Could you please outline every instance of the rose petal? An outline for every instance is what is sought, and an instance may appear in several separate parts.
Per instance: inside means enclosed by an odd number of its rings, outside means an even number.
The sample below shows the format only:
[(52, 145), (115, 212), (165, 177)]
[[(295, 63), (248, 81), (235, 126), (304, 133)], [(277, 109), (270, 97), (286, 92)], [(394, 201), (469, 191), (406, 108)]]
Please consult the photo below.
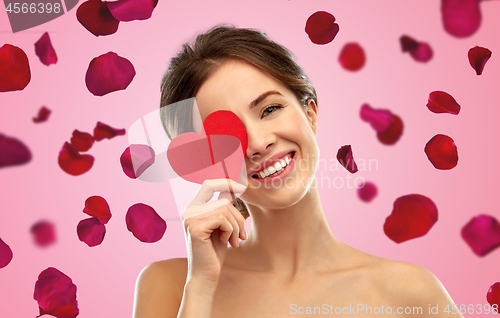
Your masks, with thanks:
[(22, 90), (27, 86), (31, 79), (31, 76), (28, 58), (23, 50), (18, 47), (8, 44), (4, 44), (0, 49), (0, 92), (5, 92), (9, 91)]
[(87, 151), (91, 148), (94, 143), (94, 137), (90, 133), (82, 132), (79, 131), (75, 129), (73, 132), (71, 140), (71, 144), (76, 151), (83, 152)]
[(136, 73), (134, 68), (131, 62), (125, 58), (119, 56), (112, 51), (94, 58), (90, 63), (85, 78), (86, 85), (89, 91), (96, 96), (102, 96), (115, 91), (126, 89), (133, 79)]
[(58, 159), (58, 163), (62, 170), (71, 175), (77, 176), (82, 174), (88, 171), (93, 165), (94, 161), (94, 157), (90, 155), (86, 154), (82, 155), (75, 150), (72, 145), (67, 142), (66, 141), (59, 153)]
[(51, 64), (56, 64), (58, 59), (55, 51), (52, 45), (48, 32), (45, 32), (42, 36), (35, 44), (35, 51), (36, 55), (40, 58), (40, 60), (43, 64), (48, 66)]
[(500, 246), (500, 224), (494, 217), (487, 215), (478, 215), (470, 220), (461, 230), (461, 236), (477, 256), (483, 257), (492, 251)]
[(137, 203), (129, 208), (126, 215), (126, 219), (127, 229), (138, 239), (142, 242), (151, 243), (159, 241), (163, 236), (167, 228), (167, 224), (156, 212), (152, 207), (142, 203)]
[(35, 285), (34, 294), (34, 299), (38, 302), (40, 313), (38, 317), (42, 315), (47, 314), (60, 318), (73, 318), (79, 315), (79, 310), (77, 305), (76, 294), (77, 289), (76, 285), (72, 282), (71, 278), (55, 268), (50, 267), (41, 272)]
[(105, 225), (100, 222), (96, 217), (92, 217), (80, 221), (77, 226), (77, 234), (80, 241), (86, 243), (89, 247), (93, 247), (101, 244), (104, 238), (106, 232)]
[(98, 219), (101, 224), (107, 224), (112, 215), (109, 206), (107, 202), (103, 197), (99, 196), (92, 196), (87, 198), (85, 202), (85, 206), (83, 212)]
[(420, 43), (411, 37), (406, 35), (404, 35), (400, 37), (400, 42), (402, 49), (403, 52), (409, 52), (413, 51), (417, 49)]
[(33, 237), (35, 244), (41, 247), (45, 247), (50, 245), (56, 242), (55, 228), (53, 223), (45, 220), (41, 220), (32, 225), (30, 231)]
[(30, 161), (32, 157), (31, 151), (29, 149), (24, 143), (17, 139), (12, 137), (8, 137), (0, 133), (0, 168), (4, 167), (24, 164)]
[(418, 46), (415, 50), (410, 51), (410, 55), (412, 56), (415, 61), (422, 62), (428, 62), (433, 56), (433, 51), (430, 45), (429, 44), (424, 42), (420, 42)]
[(373, 200), (377, 195), (378, 191), (376, 186), (374, 183), (370, 182), (365, 182), (363, 186), (359, 188), (358, 188), (357, 192), (358, 196), (361, 200), (365, 202), (369, 202)]
[(441, 12), (444, 28), (447, 33), (455, 37), (462, 38), (470, 36), (476, 32), (479, 28), (482, 20), (479, 4), (480, 0), (441, 0)]
[(458, 155), (457, 148), (452, 138), (448, 136), (441, 134), (437, 134), (427, 142), (424, 150), (429, 160), (433, 165), (437, 169), (444, 170), (448, 170), (453, 168), (457, 165), (458, 161)]
[(483, 70), (486, 63), (489, 59), (491, 57), (492, 53), (489, 49), (483, 47), (475, 46), (468, 51), (468, 57), (470, 65), (476, 70), (476, 75), (481, 75)]
[(11, 261), (13, 257), (13, 253), (10, 247), (0, 238), (0, 269), (6, 267)]
[(500, 282), (497, 282), (491, 286), (487, 294), (487, 300), (489, 304), (493, 307), (494, 305), (496, 308), (496, 313), (500, 312), (499, 311), (500, 303)]
[(339, 57), (339, 61), (343, 68), (350, 71), (357, 71), (361, 69), (364, 65), (366, 61), (366, 56), (364, 51), (362, 47), (357, 43), (346, 43), (340, 53)]
[(89, 31), (96, 36), (101, 36), (113, 34), (117, 31), (119, 25), (119, 21), (115, 18), (113, 16), (109, 10), (107, 4), (107, 2), (99, 0), (88, 0), (80, 5), (77, 10), (76, 15), (79, 22)]
[(447, 113), (457, 115), (460, 111), (461, 107), (451, 95), (445, 92), (441, 91), (434, 91), (429, 94), (427, 106), (430, 111), (436, 113)]
[(425, 235), (438, 220), (438, 213), (437, 208), (433, 201), (427, 197), (417, 194), (411, 194), (409, 195), (401, 196), (394, 202), (393, 211), (386, 219), (384, 226), (384, 232), (390, 239), (397, 243), (399, 243)]
[(111, 139), (116, 136), (119, 135), (125, 135), (125, 129), (116, 129), (106, 124), (99, 122), (97, 122), (96, 126), (93, 131), (94, 137), (96, 141), (100, 141), (104, 139), (104, 138)]
[(153, 11), (157, 3), (157, 0), (119, 0), (112, 2), (107, 2), (107, 5), (111, 13), (117, 20), (122, 21), (145, 20), (151, 17)]
[(124, 150), (120, 158), (120, 162), (123, 170), (126, 175), (131, 178), (134, 179), (138, 177), (150, 166), (154, 163), (155, 159), (155, 152), (150, 146), (141, 144), (132, 144)]
[(362, 105), (360, 112), (360, 116), (363, 121), (370, 123), (373, 129), (378, 132), (382, 132), (388, 129), (393, 121), (393, 115), (390, 110), (384, 109), (373, 109), (370, 105), (366, 103)]
[(344, 166), (349, 172), (354, 173), (358, 171), (358, 170), (357, 166), (353, 158), (352, 150), (350, 145), (346, 145), (341, 147), (338, 151), (337, 155), (337, 159), (343, 167)]
[(400, 117), (397, 115), (393, 114), (393, 120), (389, 127), (385, 130), (377, 133), (377, 137), (379, 141), (383, 144), (388, 145), (392, 145), (396, 143), (402, 135), (404, 126), (402, 121)]
[(38, 117), (33, 117), (33, 122), (37, 123), (44, 122), (46, 121), (51, 113), (51, 110), (44, 106), (42, 106), (39, 110), (37, 116)]
[(335, 37), (339, 31), (339, 25), (335, 23), (335, 17), (331, 14), (327, 12), (323, 11), (318, 11), (313, 14), (307, 19), (306, 24), (305, 31), (308, 35), (311, 41), (316, 44), (326, 44), (332, 41)]

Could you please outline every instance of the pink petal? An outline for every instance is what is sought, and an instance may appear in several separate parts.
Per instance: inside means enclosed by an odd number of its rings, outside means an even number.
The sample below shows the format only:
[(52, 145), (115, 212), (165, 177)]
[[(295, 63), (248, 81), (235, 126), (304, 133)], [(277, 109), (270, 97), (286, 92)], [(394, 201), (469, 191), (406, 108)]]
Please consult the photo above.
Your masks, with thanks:
[(479, 29), (482, 19), (479, 4), (480, 0), (441, 0), (441, 11), (443, 24), (447, 33), (458, 38), (468, 37), (475, 33)]
[(155, 7), (158, 1), (150, 0), (119, 0), (112, 2), (107, 2), (107, 5), (111, 13), (117, 20), (121, 21), (144, 20), (150, 18)]
[(83, 152), (87, 151), (91, 148), (94, 143), (94, 139), (93, 135), (90, 134), (85, 132), (81, 132), (75, 129), (73, 132), (71, 140), (71, 144), (76, 151)]
[(41, 247), (45, 247), (50, 245), (56, 242), (55, 228), (53, 223), (45, 220), (41, 220), (32, 225), (30, 231), (33, 236), (36, 245)]
[(82, 155), (75, 150), (72, 145), (67, 142), (66, 141), (60, 152), (58, 158), (58, 163), (62, 170), (71, 175), (77, 176), (82, 174), (88, 171), (93, 165), (94, 161), (94, 157), (90, 155), (86, 154)]
[(96, 96), (102, 96), (115, 91), (126, 89), (133, 79), (136, 73), (134, 67), (130, 61), (125, 58), (119, 56), (112, 51), (94, 58), (90, 63), (85, 78), (86, 85), (89, 91)]
[(360, 116), (363, 121), (370, 123), (374, 130), (378, 132), (382, 132), (388, 129), (393, 121), (393, 115), (390, 110), (384, 109), (373, 109), (370, 105), (366, 103), (362, 105), (360, 112)]
[(305, 31), (308, 35), (311, 41), (316, 44), (326, 44), (331, 42), (335, 37), (339, 31), (339, 25), (335, 23), (335, 17), (331, 14), (327, 12), (323, 11), (318, 11), (313, 14), (307, 19), (306, 24)]
[(427, 106), (430, 111), (436, 113), (447, 113), (457, 115), (460, 111), (461, 107), (451, 95), (445, 92), (441, 91), (434, 91), (429, 94)]
[(433, 165), (437, 169), (444, 170), (448, 170), (453, 168), (457, 165), (458, 161), (458, 155), (457, 148), (452, 138), (448, 136), (441, 134), (436, 134), (426, 145), (424, 150), (429, 160)]
[(116, 129), (106, 124), (99, 122), (97, 122), (97, 124), (95, 128), (93, 133), (96, 141), (100, 141), (104, 139), (104, 138), (111, 139), (116, 136), (119, 135), (125, 135), (125, 129)]
[(92, 196), (87, 198), (85, 202), (85, 206), (83, 212), (98, 219), (101, 224), (107, 224), (112, 215), (109, 206), (107, 202), (103, 197), (99, 196)]
[(32, 157), (31, 151), (29, 149), (24, 143), (17, 139), (12, 137), (8, 137), (0, 133), (0, 168), (4, 167), (24, 164), (30, 161)]
[(379, 141), (383, 144), (388, 145), (392, 145), (396, 143), (400, 138), (403, 132), (404, 125), (401, 119), (398, 115), (393, 114), (393, 120), (389, 127), (385, 130), (377, 133), (377, 137)]
[(77, 10), (76, 15), (79, 22), (89, 31), (96, 36), (101, 36), (113, 34), (117, 31), (119, 25), (119, 21), (113, 17), (107, 6), (107, 2), (99, 0), (88, 0), (80, 5)]
[(350, 71), (357, 71), (361, 69), (364, 65), (366, 61), (366, 56), (364, 51), (362, 47), (357, 43), (346, 43), (342, 49), (339, 56), (339, 61), (343, 68)]
[(492, 309), (495, 308), (495, 312), (493, 313), (497, 313), (499, 312), (500, 302), (500, 282), (496, 282), (491, 286), (487, 294), (487, 300), (491, 307), (492, 305)]
[(386, 219), (384, 226), (384, 232), (390, 239), (397, 243), (399, 243), (425, 235), (438, 220), (438, 213), (437, 208), (433, 201), (427, 197), (417, 194), (411, 194), (409, 195), (402, 196), (395, 200), (392, 213)]
[(138, 177), (150, 166), (154, 163), (155, 159), (155, 153), (153, 149), (147, 145), (139, 144), (132, 144), (124, 150), (120, 158), (120, 162), (123, 170), (126, 175), (131, 178), (134, 179)]
[(374, 183), (370, 182), (365, 182), (363, 187), (358, 188), (357, 192), (358, 196), (361, 200), (365, 202), (369, 202), (373, 200), (377, 195), (378, 191), (376, 186)]
[(470, 65), (476, 70), (476, 75), (481, 75), (483, 70), (486, 63), (489, 59), (491, 57), (492, 53), (489, 49), (477, 46), (475, 46), (468, 51), (468, 57)]
[(23, 50), (18, 47), (8, 44), (4, 44), (0, 49), (0, 92), (5, 92), (18, 90), (22, 90), (27, 86), (31, 79), (31, 76), (28, 58)]
[(142, 242), (151, 243), (159, 241), (163, 236), (167, 228), (167, 224), (156, 212), (152, 207), (142, 203), (137, 203), (129, 208), (126, 215), (126, 219), (127, 229), (138, 239)]
[(77, 227), (77, 233), (79, 240), (85, 243), (90, 247), (93, 247), (101, 244), (104, 238), (106, 232), (105, 225), (100, 222), (98, 218), (92, 217), (80, 221)]
[(51, 113), (51, 110), (44, 106), (42, 106), (39, 110), (37, 116), (38, 117), (33, 117), (33, 122), (37, 123), (44, 122), (46, 121)]
[(353, 173), (357, 172), (358, 170), (357, 166), (353, 158), (352, 150), (350, 145), (346, 145), (341, 147), (338, 151), (337, 155), (337, 159), (341, 164), (343, 166), (350, 172)]
[(42, 36), (35, 44), (35, 51), (36, 55), (40, 58), (40, 60), (43, 64), (48, 66), (51, 64), (56, 64), (58, 59), (55, 51), (52, 45), (48, 32), (45, 32)]
[(461, 232), (462, 237), (476, 255), (482, 257), (488, 254), (492, 251), (500, 246), (500, 224), (494, 217), (487, 215), (478, 215), (470, 220), (462, 229)]
[(6, 267), (11, 261), (13, 257), (13, 253), (10, 247), (0, 238), (0, 269)]

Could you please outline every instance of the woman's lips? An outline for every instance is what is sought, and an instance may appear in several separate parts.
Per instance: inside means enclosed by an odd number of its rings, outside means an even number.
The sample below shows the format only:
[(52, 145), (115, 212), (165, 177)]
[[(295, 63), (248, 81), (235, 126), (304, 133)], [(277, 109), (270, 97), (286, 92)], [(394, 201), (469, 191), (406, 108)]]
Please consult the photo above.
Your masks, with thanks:
[[(293, 151), (292, 154), (291, 161), (287, 164), (285, 168), (281, 170), (281, 172), (277, 175), (273, 176), (269, 176), (265, 178), (261, 178), (257, 173), (252, 173), (252, 179), (257, 181), (260, 182), (266, 183), (270, 183), (283, 179), (288, 176), (288, 174), (292, 171), (295, 164), (295, 151)], [(286, 157), (286, 154), (285, 156), (282, 157)], [(259, 177), (254, 177), (257, 176)]]

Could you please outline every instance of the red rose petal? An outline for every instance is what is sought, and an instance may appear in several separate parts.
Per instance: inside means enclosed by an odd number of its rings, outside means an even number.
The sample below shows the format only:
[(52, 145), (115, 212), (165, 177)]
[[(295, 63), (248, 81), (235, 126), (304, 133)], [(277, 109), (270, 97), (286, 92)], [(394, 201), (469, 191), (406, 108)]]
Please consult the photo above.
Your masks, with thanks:
[(107, 2), (107, 5), (111, 13), (117, 20), (122, 21), (145, 20), (151, 17), (153, 11), (157, 3), (157, 0), (119, 0), (112, 2)]
[(86, 154), (82, 155), (75, 150), (72, 145), (67, 142), (66, 141), (60, 152), (58, 158), (58, 163), (62, 170), (71, 175), (77, 176), (82, 174), (88, 171), (93, 165), (94, 161), (94, 157), (90, 155)]
[(22, 90), (27, 86), (31, 79), (31, 76), (28, 58), (23, 50), (18, 47), (8, 44), (4, 44), (0, 49), (0, 92), (5, 92), (9, 91)]
[(38, 117), (33, 117), (33, 122), (37, 123), (44, 122), (46, 121), (51, 113), (51, 110), (44, 106), (42, 106), (39, 110), (37, 116)]
[(421, 41), (416, 49), (411, 51), (410, 54), (413, 58), (415, 61), (422, 62), (428, 62), (433, 56), (433, 51), (431, 47), (428, 43), (422, 42)]
[(476, 32), (479, 28), (482, 20), (479, 4), (480, 0), (441, 0), (441, 12), (443, 24), (446, 32), (455, 37), (462, 38), (470, 36)]
[(8, 137), (0, 133), (0, 168), (4, 167), (24, 164), (30, 161), (32, 157), (31, 151), (29, 149), (24, 143), (17, 139), (12, 137)]
[(103, 96), (111, 92), (126, 89), (133, 79), (136, 73), (134, 68), (131, 62), (113, 52), (109, 52), (95, 58), (90, 62), (85, 79), (86, 85), (89, 91), (96, 96)]
[(89, 31), (96, 36), (103, 36), (112, 34), (116, 32), (118, 28), (120, 21), (113, 17), (107, 6), (107, 2), (99, 0), (88, 0), (80, 5), (77, 10), (76, 15), (79, 22)]
[(404, 125), (401, 119), (398, 115), (393, 114), (393, 120), (389, 127), (384, 131), (380, 132), (377, 133), (377, 137), (379, 141), (383, 144), (388, 145), (392, 145), (396, 143), (400, 138), (403, 132)]
[(384, 226), (384, 232), (390, 239), (397, 243), (399, 243), (425, 235), (438, 220), (438, 213), (437, 208), (433, 201), (427, 197), (417, 194), (411, 194), (409, 195), (401, 196), (394, 202), (393, 211), (386, 219)]
[(87, 219), (81, 220), (77, 226), (77, 233), (79, 240), (85, 243), (90, 247), (93, 247), (101, 244), (104, 238), (106, 232), (105, 225), (100, 222), (97, 218), (93, 217)]
[(500, 302), (500, 282), (497, 282), (491, 286), (487, 294), (487, 299), (488, 303), (492, 306), (492, 311), (494, 307), (494, 310), (496, 310), (492, 312), (497, 313), (499, 312)]
[(402, 49), (403, 52), (409, 52), (413, 51), (417, 49), (419, 45), (419, 42), (414, 39), (413, 38), (406, 35), (402, 35), (400, 39), (400, 42)]
[(45, 220), (41, 220), (32, 225), (30, 231), (33, 236), (35, 244), (41, 247), (45, 247), (50, 245), (56, 242), (55, 228), (53, 223)]
[(374, 183), (370, 182), (365, 182), (363, 186), (363, 187), (358, 188), (357, 192), (358, 196), (361, 200), (365, 202), (369, 202), (373, 200), (377, 195), (378, 191), (376, 186)]
[(76, 151), (83, 152), (88, 151), (92, 146), (94, 142), (94, 137), (90, 133), (82, 132), (79, 131), (75, 129), (73, 132), (71, 140), (71, 144)]
[(448, 170), (453, 168), (457, 165), (458, 161), (458, 155), (457, 148), (452, 138), (448, 136), (441, 134), (436, 134), (426, 145), (424, 150), (429, 160), (433, 165), (437, 169), (444, 170)]
[(338, 151), (337, 155), (337, 159), (343, 167), (344, 166), (349, 172), (354, 173), (358, 171), (358, 170), (357, 166), (353, 158), (352, 150), (350, 145), (346, 145), (341, 147)]
[(45, 314), (48, 314), (60, 318), (75, 318), (80, 313), (77, 305), (76, 294), (77, 289), (76, 285), (72, 282), (71, 278), (66, 275), (55, 268), (50, 267), (41, 272), (35, 285), (34, 294), (34, 299), (38, 302), (40, 313), (39, 317)]
[(441, 91), (434, 91), (429, 94), (427, 106), (430, 111), (436, 113), (447, 113), (457, 115), (460, 111), (461, 107), (451, 95), (445, 92)]
[(343, 68), (350, 71), (357, 71), (361, 69), (364, 65), (366, 61), (366, 56), (364, 51), (362, 47), (357, 43), (346, 43), (340, 53), (339, 57), (339, 61)]
[(45, 32), (42, 36), (35, 44), (35, 51), (36, 55), (40, 58), (40, 60), (43, 64), (48, 66), (51, 64), (56, 64), (58, 59), (55, 51), (52, 45), (48, 32)]
[(104, 139), (104, 138), (111, 139), (116, 136), (119, 135), (125, 135), (125, 129), (116, 129), (106, 124), (99, 122), (97, 122), (96, 126), (93, 131), (94, 137), (96, 141), (100, 141)]
[(500, 246), (500, 224), (494, 217), (487, 215), (478, 215), (470, 220), (461, 230), (461, 236), (477, 256), (483, 257), (492, 251)]
[(13, 253), (10, 247), (0, 238), (0, 269), (6, 267), (11, 261), (13, 257)]
[(87, 198), (85, 202), (85, 206), (83, 212), (98, 219), (101, 224), (107, 224), (112, 215), (109, 206), (107, 202), (103, 197), (99, 196), (92, 196)]
[(124, 150), (120, 158), (120, 162), (123, 170), (126, 175), (131, 178), (134, 179), (138, 177), (150, 166), (154, 163), (155, 159), (155, 152), (150, 146), (141, 144), (132, 144)]
[(305, 31), (308, 35), (311, 41), (316, 44), (326, 44), (332, 41), (335, 37), (339, 31), (339, 25), (335, 23), (335, 17), (331, 14), (327, 12), (323, 11), (318, 11), (313, 14), (307, 19), (306, 24)]
[(127, 229), (138, 239), (142, 242), (151, 243), (159, 241), (163, 236), (167, 228), (167, 224), (156, 212), (152, 207), (142, 203), (137, 203), (129, 208), (126, 215), (126, 219)]
[(476, 75), (481, 75), (483, 70), (486, 63), (489, 59), (491, 57), (492, 53), (489, 49), (483, 47), (475, 46), (468, 51), (468, 57), (470, 65), (476, 70)]
[(393, 121), (394, 120), (393, 115), (390, 110), (384, 109), (373, 109), (370, 105), (366, 103), (362, 105), (360, 112), (360, 116), (363, 121), (367, 122), (378, 132), (382, 132), (388, 129)]

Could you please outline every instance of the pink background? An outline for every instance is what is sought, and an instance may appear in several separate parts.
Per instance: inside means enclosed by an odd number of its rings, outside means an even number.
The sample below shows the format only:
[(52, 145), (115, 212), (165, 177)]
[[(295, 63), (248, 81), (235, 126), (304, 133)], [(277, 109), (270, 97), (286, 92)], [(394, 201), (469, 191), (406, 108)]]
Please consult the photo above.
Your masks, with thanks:
[[(500, 219), (499, 181), (500, 91), (500, 37), (500, 1), (482, 2), (483, 23), (478, 32), (468, 39), (458, 39), (446, 34), (442, 26), (439, 1), (373, 1), (369, 0), (335, 1), (221, 1), (160, 1), (150, 20), (121, 23), (116, 34), (96, 38), (76, 20), (76, 8), (55, 21), (12, 35), (6, 12), (0, 11), (0, 46), (7, 43), (23, 48), (29, 58), (32, 75), (31, 82), (23, 91), (0, 93), (0, 132), (23, 140), (33, 152), (33, 160), (26, 165), (0, 169), (0, 236), (13, 250), (14, 258), (8, 266), (0, 270), (0, 311), (2, 317), (35, 317), (38, 313), (37, 303), (33, 299), (34, 284), (40, 272), (52, 265), (70, 277), (78, 287), (77, 298), (82, 318), (131, 316), (135, 281), (142, 268), (156, 260), (186, 256), (184, 237), (170, 186), (166, 183), (148, 183), (130, 179), (122, 172), (118, 159), (128, 143), (127, 135), (97, 142), (89, 152), (95, 157), (94, 167), (89, 172), (77, 177), (66, 174), (57, 165), (57, 155), (64, 142), (69, 140), (74, 129), (91, 133), (98, 120), (118, 128), (127, 128), (140, 117), (156, 109), (159, 104), (159, 83), (169, 61), (183, 43), (218, 23), (230, 23), (236, 26), (262, 29), (270, 37), (293, 52), (317, 89), (320, 115), (318, 137), (322, 159), (334, 163), (337, 149), (351, 143), (356, 161), (377, 159), (378, 167), (355, 174), (379, 185), (379, 196), (368, 205), (358, 200), (354, 188), (347, 188), (347, 171), (320, 170), (317, 177), (343, 178), (344, 188), (321, 187), (322, 203), (333, 233), (344, 242), (371, 254), (418, 264), (432, 271), (442, 282), (457, 304), (485, 304), (488, 287), (499, 280), (500, 249), (482, 258), (477, 257), (460, 237), (460, 230), (473, 216), (485, 213)], [(387, 238), (381, 229), (396, 197), (415, 192), (430, 197), (438, 207), (440, 219), (426, 236), (399, 244)], [(93, 96), (86, 88), (84, 78), (90, 59), (111, 51), (132, 61), (137, 73), (129, 88), (100, 97)], [(76, 230), (77, 223), (88, 216), (82, 212), (85, 198), (98, 194), (108, 200), (113, 216), (107, 226), (106, 237), (101, 245), (91, 248), (77, 239)], [(139, 202), (151, 205), (168, 223), (168, 230), (160, 242), (149, 244), (140, 242), (126, 229), (125, 216), (128, 207)], [(359, 119), (359, 109), (366, 101), (376, 108), (387, 108), (402, 117), (405, 127), (403, 136), (395, 146), (386, 146), (379, 143), (372, 128)], [(422, 151), (426, 142), (438, 132), (451, 136), (458, 146), (459, 160), (457, 167), (449, 171), (435, 170)], [(341, 29), (334, 41), (325, 45), (313, 45), (304, 31), (306, 19), (316, 11), (328, 11), (336, 17)], [(337, 58), (343, 44), (358, 41), (367, 53), (367, 63), (361, 71), (351, 74), (340, 67)], [(434, 49), (434, 58), (427, 64), (417, 63), (401, 51), (399, 38), (403, 33), (429, 43)], [(458, 116), (431, 113), (426, 107), (428, 93), (441, 89), (454, 96), (463, 109)], [(56, 244), (44, 249), (35, 246), (29, 233), (30, 226), (41, 218), (55, 222), (58, 239)], [(47, 30), (60, 61), (48, 67), (40, 63), (34, 51), (34, 44)], [(478, 77), (467, 61), (467, 50), (476, 45), (489, 48), (493, 54), (482, 75)], [(46, 123), (34, 124), (32, 118), (43, 104), (54, 112)]]

